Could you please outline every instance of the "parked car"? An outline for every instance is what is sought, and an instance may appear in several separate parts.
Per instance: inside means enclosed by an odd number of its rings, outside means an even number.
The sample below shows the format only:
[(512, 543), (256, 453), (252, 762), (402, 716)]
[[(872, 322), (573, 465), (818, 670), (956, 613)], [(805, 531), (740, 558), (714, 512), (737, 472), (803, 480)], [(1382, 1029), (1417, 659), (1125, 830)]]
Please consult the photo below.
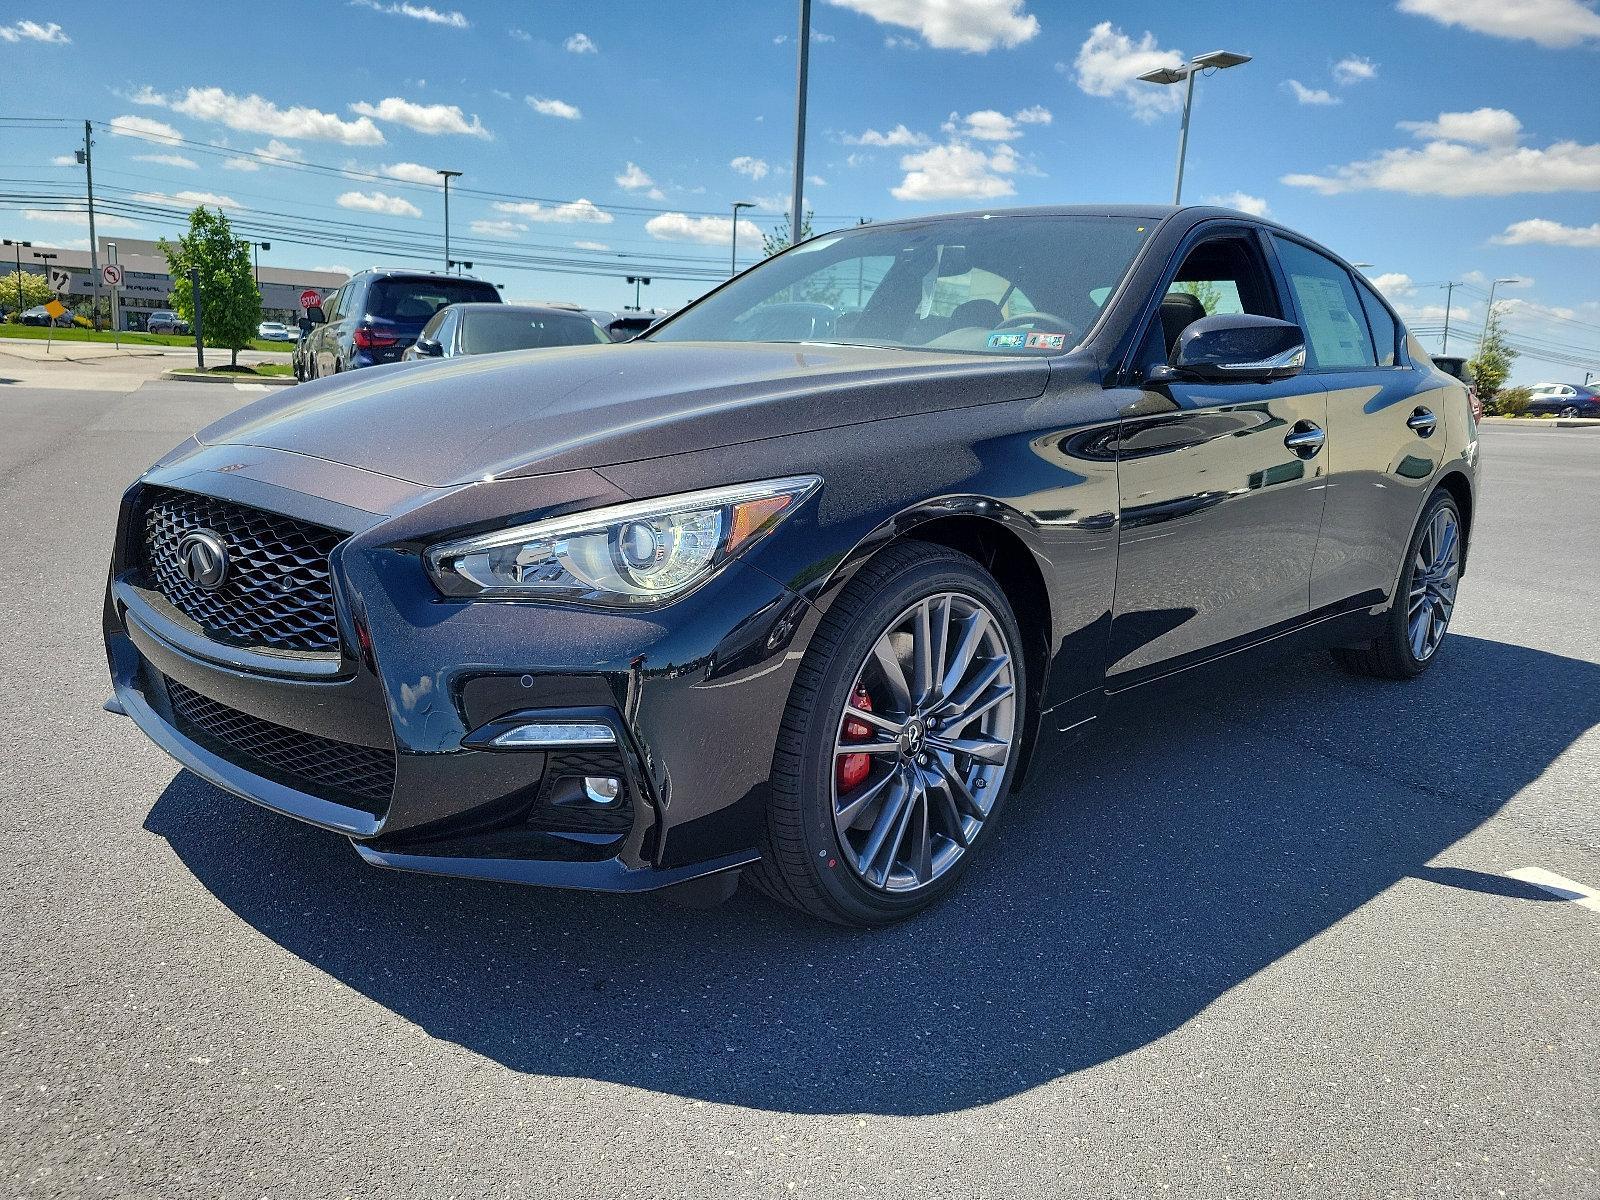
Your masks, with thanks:
[(513, 305), (501, 303), (452, 304), (435, 314), (401, 358), (408, 361), (561, 346), (608, 344), (611, 338), (584, 313), (538, 305)]
[(44, 327), (53, 325), (58, 328), (67, 328), (72, 326), (74, 322), (71, 314), (67, 313), (58, 318), (53, 319), (47, 309), (43, 306), (35, 306), (22, 312), (18, 324), (25, 326)]
[(660, 315), (626, 313), (614, 318), (604, 326), (613, 341), (623, 342), (633, 340), (663, 319)]
[(492, 284), (469, 276), (439, 275), (408, 270), (376, 268), (357, 273), (321, 306), (311, 308), (302, 322), (309, 335), (305, 358), (310, 379), (368, 366), (397, 362), (437, 311), (451, 304), (471, 302), (500, 303), (499, 291)]
[(295, 332), (282, 322), (264, 321), (258, 325), (257, 337), (262, 340), (287, 342), (295, 339)]
[(1449, 355), (1434, 355), (1431, 359), (1437, 367), (1462, 382), (1467, 389), (1470, 403), (1475, 421), (1482, 421), (1484, 414), (1483, 404), (1471, 376), (1471, 372), (1467, 365), (1468, 361), (1465, 357)]
[[(1394, 680), (1421, 677), (1442, 654), (1476, 510), (1477, 441), (1464, 386), (1419, 355), (1391, 307), (1338, 257), (1274, 222), (1214, 208), (1101, 205), (913, 218), (830, 233), (763, 261), (629, 344), (461, 359), (357, 380), (326, 380), (234, 410), (161, 459), (124, 495), (110, 574), (104, 631), (118, 706), (195, 775), (256, 803), (350, 837), (366, 862), (402, 870), (628, 893), (676, 885), (713, 899), (743, 876), (783, 902), (830, 921), (867, 927), (906, 917), (948, 894), (973, 858), (986, 853), (1030, 762), (1095, 719), (1133, 711), (1154, 736), (1216, 715), (1151, 694), (1179, 672), (1228, 669), (1264, 645), (1330, 646), (1345, 669)], [(770, 308), (800, 301), (837, 310), (824, 339), (775, 340)], [(1073, 778), (1056, 768), (1051, 803)]]
[(189, 323), (173, 311), (159, 310), (150, 313), (145, 326), (147, 332), (157, 334), (188, 335), (191, 331)]
[(1533, 389), (1526, 410), (1527, 414), (1538, 415), (1552, 414), (1564, 417), (1600, 417), (1600, 389), (1585, 385), (1548, 383), (1538, 385)]
[(310, 378), (309, 353), (311, 329), (308, 322), (302, 320), (291, 353), (291, 364), (295, 379), (302, 382)]

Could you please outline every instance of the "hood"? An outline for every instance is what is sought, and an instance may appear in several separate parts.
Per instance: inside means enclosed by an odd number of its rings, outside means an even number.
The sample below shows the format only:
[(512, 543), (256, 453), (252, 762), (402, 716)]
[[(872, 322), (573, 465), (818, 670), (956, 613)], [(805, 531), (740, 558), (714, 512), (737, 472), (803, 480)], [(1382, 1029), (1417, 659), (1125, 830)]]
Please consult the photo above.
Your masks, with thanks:
[(201, 444), (255, 446), (313, 456), (433, 487), (498, 477), (541, 474), (704, 450), (764, 438), (892, 417), (1039, 396), (1050, 375), (1045, 360), (862, 347), (748, 343), (643, 343), (546, 349), (374, 368), (302, 385), (241, 409), (198, 433)]

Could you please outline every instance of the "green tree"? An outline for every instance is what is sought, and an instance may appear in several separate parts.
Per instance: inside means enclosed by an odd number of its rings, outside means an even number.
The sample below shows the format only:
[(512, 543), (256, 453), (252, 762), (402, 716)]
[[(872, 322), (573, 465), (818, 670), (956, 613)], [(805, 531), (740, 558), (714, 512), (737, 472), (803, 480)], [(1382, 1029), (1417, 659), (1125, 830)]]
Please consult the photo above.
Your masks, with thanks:
[[(790, 221), (786, 219), (770, 232), (763, 235), (764, 255), (770, 257), (788, 248), (791, 244)], [(802, 222), (800, 240), (803, 241), (810, 238), (813, 233), (812, 224), (813, 212), (807, 211)]]
[(1479, 344), (1477, 352), (1467, 364), (1480, 398), (1486, 404), (1492, 403), (1508, 378), (1512, 364), (1518, 353), (1508, 345), (1497, 310), (1490, 310), (1484, 335)]
[(1222, 293), (1213, 281), (1186, 281), (1173, 284), (1169, 291), (1182, 292), (1195, 296), (1208, 315), (1214, 315), (1219, 311), (1222, 301)]
[(0, 278), (0, 309), (15, 316), (26, 309), (44, 304), (55, 297), (44, 274), (21, 271), (21, 304), (18, 303), (18, 272), (13, 270)]
[(257, 331), (262, 311), (261, 294), (254, 283), (248, 242), (235, 238), (225, 214), (200, 206), (191, 213), (188, 232), (174, 245), (164, 239), (158, 244), (165, 255), (174, 284), (172, 290), (173, 308), (193, 326), (195, 322), (194, 288), (188, 272), (198, 268), (202, 306), (200, 326), (206, 345), (231, 350), (231, 365), (237, 367), (237, 351), (248, 346)]

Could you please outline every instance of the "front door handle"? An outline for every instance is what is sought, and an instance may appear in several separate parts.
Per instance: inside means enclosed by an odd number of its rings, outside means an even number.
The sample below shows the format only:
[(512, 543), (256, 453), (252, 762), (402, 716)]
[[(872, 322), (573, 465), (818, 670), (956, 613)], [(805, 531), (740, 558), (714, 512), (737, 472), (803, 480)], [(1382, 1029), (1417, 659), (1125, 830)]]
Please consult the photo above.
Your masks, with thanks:
[(1313, 422), (1306, 419), (1298, 422), (1284, 439), (1284, 446), (1303, 459), (1310, 459), (1320, 452), (1326, 440), (1325, 432)]
[(1437, 419), (1433, 412), (1425, 407), (1418, 407), (1407, 420), (1406, 425), (1420, 436), (1425, 438), (1431, 436), (1437, 425)]

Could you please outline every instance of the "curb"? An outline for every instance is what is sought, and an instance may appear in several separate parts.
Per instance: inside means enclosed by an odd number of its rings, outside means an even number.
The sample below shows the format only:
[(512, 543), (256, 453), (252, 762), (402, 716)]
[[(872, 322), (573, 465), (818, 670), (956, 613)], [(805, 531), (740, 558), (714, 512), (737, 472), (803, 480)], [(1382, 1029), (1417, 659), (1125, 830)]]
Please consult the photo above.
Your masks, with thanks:
[(276, 387), (294, 386), (297, 382), (292, 376), (265, 376), (201, 374), (197, 372), (172, 369), (162, 373), (160, 377), (165, 380), (230, 385)]
[(1550, 427), (1563, 428), (1600, 428), (1600, 418), (1571, 418), (1549, 417), (1511, 418), (1488, 416), (1479, 423), (1523, 427), (1546, 428)]

